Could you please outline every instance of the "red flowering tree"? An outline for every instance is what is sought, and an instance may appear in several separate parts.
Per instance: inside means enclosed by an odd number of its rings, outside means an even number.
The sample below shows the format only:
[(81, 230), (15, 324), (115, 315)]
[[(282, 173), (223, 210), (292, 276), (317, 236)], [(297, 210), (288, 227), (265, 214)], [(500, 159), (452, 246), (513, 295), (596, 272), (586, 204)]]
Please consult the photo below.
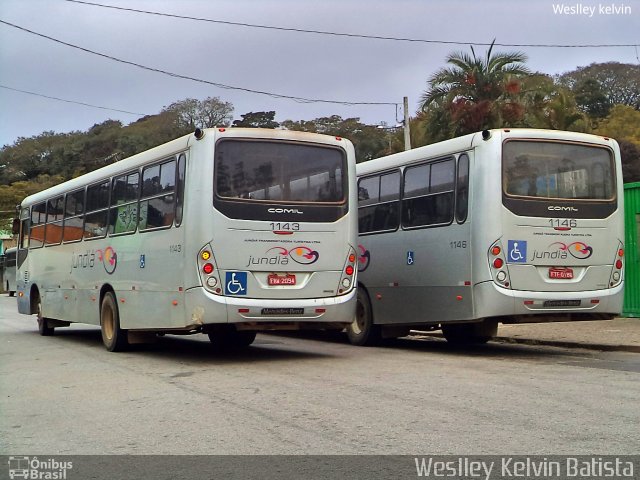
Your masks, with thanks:
[(484, 129), (515, 125), (522, 120), (525, 110), (520, 99), (521, 93), (521, 77), (531, 74), (524, 64), (527, 58), (524, 53), (518, 52), (492, 54), (493, 42), (484, 57), (477, 56), (472, 46), (470, 55), (463, 52), (452, 53), (447, 58), (448, 66), (437, 71), (428, 81), (428, 88), (421, 98), (421, 110), (429, 118), (439, 119), (428, 127), (432, 130), (433, 138), (456, 136)]

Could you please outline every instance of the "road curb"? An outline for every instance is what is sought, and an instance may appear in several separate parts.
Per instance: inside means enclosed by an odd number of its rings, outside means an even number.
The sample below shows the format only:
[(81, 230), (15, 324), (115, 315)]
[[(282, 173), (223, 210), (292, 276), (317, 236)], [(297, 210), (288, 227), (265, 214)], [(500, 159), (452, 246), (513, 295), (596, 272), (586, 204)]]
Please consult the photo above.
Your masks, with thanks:
[(499, 336), (492, 340), (504, 343), (520, 344), (553, 346), (565, 348), (578, 348), (603, 351), (620, 351), (636, 353), (640, 353), (640, 346), (634, 345), (618, 345), (576, 342), (559, 340), (545, 340), (526, 338), (503, 337)]
[[(622, 345), (602, 344), (581, 342), (558, 340), (510, 337), (504, 336), (496, 336), (491, 340), (497, 342), (515, 344), (521, 344), (535, 346), (553, 346), (563, 348), (583, 349), (603, 351), (618, 351), (636, 353), (640, 353), (640, 345)], [(439, 338), (444, 339), (443, 335), (439, 333), (416, 331), (419, 336)]]

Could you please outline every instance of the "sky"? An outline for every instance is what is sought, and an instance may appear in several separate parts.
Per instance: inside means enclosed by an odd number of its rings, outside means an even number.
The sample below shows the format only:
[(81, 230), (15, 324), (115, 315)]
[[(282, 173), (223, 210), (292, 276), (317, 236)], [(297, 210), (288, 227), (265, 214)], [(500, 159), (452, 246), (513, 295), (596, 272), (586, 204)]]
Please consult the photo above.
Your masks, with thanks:
[[(446, 56), (455, 51), (471, 52), (469, 44), (475, 44), (475, 52), (483, 55), (488, 47), (482, 43), (566, 45), (637, 45), (613, 47), (561, 48), (495, 46), (494, 52), (524, 51), (529, 69), (553, 75), (598, 62), (640, 63), (640, 0), (609, 3), (588, 0), (563, 2), (548, 0), (94, 0), (87, 2), (225, 22), (360, 35), (462, 43), (458, 44), (389, 40), (309, 33), (190, 20), (100, 7), (63, 0), (0, 0), (0, 21), (12, 24), (0, 23), (0, 145), (11, 145), (20, 137), (29, 137), (47, 131), (62, 133), (85, 130), (110, 118), (126, 125), (145, 115), (156, 114), (171, 103), (189, 98), (217, 97), (234, 105), (234, 120), (249, 112), (276, 111), (276, 120), (310, 120), (324, 116), (359, 117), (364, 124), (394, 126), (403, 116), (402, 103), (405, 96), (409, 99), (409, 114), (414, 115), (432, 74), (446, 65)], [(201, 80), (178, 78), (96, 55), (61, 42), (146, 67)], [(249, 92), (241, 89), (254, 90), (287, 96), (362, 104), (306, 102)]]

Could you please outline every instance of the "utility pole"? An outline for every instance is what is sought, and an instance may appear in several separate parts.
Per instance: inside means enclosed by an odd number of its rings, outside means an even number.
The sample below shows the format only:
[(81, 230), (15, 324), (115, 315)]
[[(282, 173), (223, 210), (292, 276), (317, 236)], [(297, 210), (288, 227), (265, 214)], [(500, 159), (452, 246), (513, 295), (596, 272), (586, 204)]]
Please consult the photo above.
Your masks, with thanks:
[(408, 97), (403, 97), (404, 109), (404, 137), (405, 151), (412, 149), (411, 148), (410, 139), (410, 126), (409, 122), (408, 101)]

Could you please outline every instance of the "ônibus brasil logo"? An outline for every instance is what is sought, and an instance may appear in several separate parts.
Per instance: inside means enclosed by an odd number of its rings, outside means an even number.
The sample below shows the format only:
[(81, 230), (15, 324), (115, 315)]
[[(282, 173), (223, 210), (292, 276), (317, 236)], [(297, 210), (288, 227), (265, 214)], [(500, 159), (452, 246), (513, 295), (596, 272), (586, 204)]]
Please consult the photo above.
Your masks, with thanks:
[(12, 480), (17, 478), (28, 479), (38, 479), (61, 480), (67, 479), (67, 470), (73, 469), (73, 462), (69, 461), (60, 461), (52, 458), (40, 459), (38, 457), (18, 456), (10, 456), (8, 462), (9, 472), (9, 476)]

